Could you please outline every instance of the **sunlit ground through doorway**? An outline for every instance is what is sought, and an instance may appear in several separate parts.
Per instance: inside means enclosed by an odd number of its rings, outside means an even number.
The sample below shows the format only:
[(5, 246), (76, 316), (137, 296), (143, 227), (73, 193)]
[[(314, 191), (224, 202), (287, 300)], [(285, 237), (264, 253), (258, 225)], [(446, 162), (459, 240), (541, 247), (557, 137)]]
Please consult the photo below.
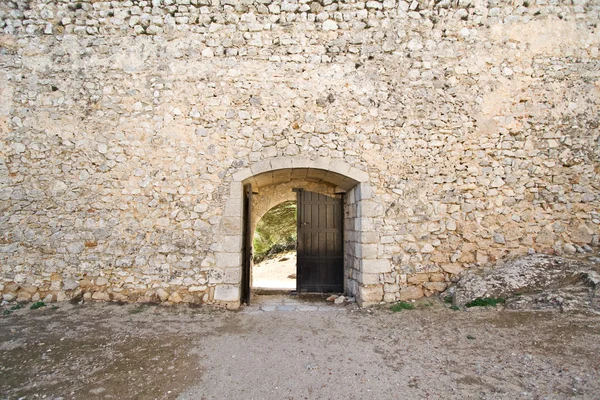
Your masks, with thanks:
[(274, 258), (265, 260), (253, 266), (253, 288), (270, 289), (277, 289), (296, 290), (296, 251), (281, 254)]

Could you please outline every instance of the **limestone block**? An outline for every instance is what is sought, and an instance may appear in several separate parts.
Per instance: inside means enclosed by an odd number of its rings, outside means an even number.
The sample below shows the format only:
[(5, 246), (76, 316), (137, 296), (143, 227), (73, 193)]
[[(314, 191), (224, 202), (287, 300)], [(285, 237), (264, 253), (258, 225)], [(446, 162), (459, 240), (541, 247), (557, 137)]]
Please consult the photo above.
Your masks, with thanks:
[(163, 288), (158, 288), (155, 293), (162, 302), (167, 301), (167, 300), (169, 297), (169, 293)]
[(361, 258), (372, 259), (376, 259), (378, 256), (378, 248), (379, 248), (378, 244), (374, 243), (370, 244), (363, 244), (357, 247), (356, 257)]
[(421, 248), (420, 252), (425, 253), (425, 254), (432, 253), (436, 250), (435, 249), (431, 244), (427, 243)]
[(475, 262), (475, 254), (471, 252), (462, 252), (458, 258), (456, 260), (462, 263), (471, 263)]
[(16, 293), (4, 293), (2, 296), (3, 300), (9, 302), (10, 302), (15, 300), (17, 296)]
[(236, 267), (234, 268), (226, 268), (225, 271), (224, 279), (224, 283), (240, 283), (241, 281), (242, 268), (240, 267)]
[(61, 290), (62, 284), (62, 282), (60, 281), (52, 281), (50, 285), (49, 290), (53, 291), (57, 291)]
[(449, 255), (445, 253), (437, 252), (432, 255), (429, 260), (432, 262), (437, 263), (444, 263), (449, 261)]
[(361, 217), (378, 217), (383, 215), (383, 206), (373, 201), (364, 200), (359, 203), (358, 211)]
[(368, 286), (363, 286), (359, 287), (359, 298), (362, 303), (377, 303), (381, 301), (383, 297), (384, 293), (382, 285), (372, 285)]
[(397, 293), (399, 290), (399, 285), (397, 284), (385, 284), (384, 287), (384, 292), (387, 293)]
[(73, 242), (75, 243), (71, 243), (67, 244), (66, 248), (69, 253), (77, 254), (82, 253), (85, 248), (85, 246), (83, 242)]
[(236, 181), (234, 181), (230, 183), (229, 197), (228, 201), (230, 201), (241, 200), (243, 196), (243, 186), (240, 182)]
[[(362, 178), (367, 178), (360, 181), (361, 183), (355, 187), (354, 196), (356, 202), (359, 202), (373, 198), (373, 189), (369, 183), (365, 183), (368, 179), (368, 175), (366, 172), (357, 170), (359, 172), (367, 175)], [(356, 177), (356, 179), (361, 178), (351, 170), (351, 177)]]
[(68, 278), (63, 281), (63, 285), (62, 289), (66, 291), (67, 290), (73, 290), (79, 287), (79, 282), (76, 280), (72, 278)]
[(360, 236), (359, 241), (364, 244), (367, 243), (378, 243), (379, 241), (379, 233), (374, 231), (370, 231), (372, 232), (359, 232)]
[(263, 160), (251, 165), (250, 167), (252, 174), (253, 175), (257, 175), (264, 172), (270, 171), (272, 170), (270, 160)]
[(241, 267), (241, 253), (216, 253), (216, 265), (218, 268)]
[(121, 293), (113, 293), (113, 297), (112, 300), (115, 301), (128, 301), (128, 297), (125, 295)]
[(365, 273), (363, 272), (362, 274), (361, 272), (357, 278), (360, 283), (364, 285), (370, 285), (379, 284), (380, 282), (380, 274), (377, 273), (373, 274), (369, 273)]
[(408, 284), (415, 285), (430, 281), (429, 280), (429, 275), (424, 273), (422, 274), (417, 274), (408, 276), (407, 280)]
[(270, 160), (271, 165), (271, 169), (274, 170), (289, 169), (293, 167), (293, 157), (278, 157)]
[(33, 294), (37, 292), (38, 291), (38, 287), (37, 286), (29, 285), (25, 285), (21, 287), (21, 291), (22, 290), (31, 294)]
[(239, 235), (242, 231), (242, 217), (224, 217), (221, 219), (220, 234), (227, 236), (232, 236)]
[(28, 292), (24, 291), (19, 291), (17, 295), (17, 302), (27, 302), (31, 300), (32, 296), (32, 294)]
[(575, 243), (585, 244), (589, 244), (592, 242), (594, 233), (586, 224), (581, 224), (575, 228), (571, 235), (571, 240)]
[(489, 257), (487, 253), (483, 251), (477, 251), (476, 254), (476, 259), (477, 263), (482, 264), (484, 264), (488, 262), (489, 261)]
[(108, 279), (104, 277), (97, 277), (95, 280), (96, 287), (97, 286), (103, 286), (108, 284)]
[(310, 158), (306, 157), (300, 155), (300, 156), (291, 157), (292, 168), (294, 169), (307, 168), (314, 168), (314, 163)]
[(446, 223), (446, 229), (450, 231), (454, 231), (458, 228), (457, 227), (456, 221), (452, 220), (448, 220)]
[(416, 286), (407, 286), (409, 287), (401, 288), (400, 293), (399, 300), (404, 301), (411, 300), (415, 300), (420, 298), (423, 297), (423, 293), (421, 288)]
[(94, 292), (91, 297), (92, 299), (97, 300), (106, 301), (110, 301), (110, 296), (108, 293), (104, 292)]
[(242, 248), (242, 241), (243, 237), (240, 235), (236, 235), (232, 236), (224, 236), (220, 241), (222, 244), (222, 251), (229, 253), (236, 253), (241, 252)]
[(223, 215), (226, 217), (241, 217), (243, 212), (242, 207), (243, 209), (242, 204), (244, 204), (240, 201), (227, 201), (225, 205), (225, 207)]
[(180, 303), (183, 301), (179, 293), (178, 292), (174, 292), (168, 297), (168, 301), (176, 304)]
[(240, 290), (239, 286), (235, 285), (216, 285), (214, 292), (214, 300), (219, 301), (230, 302), (235, 301), (239, 301), (240, 297)]
[(545, 245), (551, 245), (555, 243), (556, 238), (554, 234), (550, 229), (546, 228), (543, 228), (538, 234), (535, 239), (535, 243)]
[(395, 302), (396, 298), (396, 293), (390, 292), (384, 294), (383, 299), (384, 302), (389, 303)]
[(364, 259), (361, 262), (361, 270), (363, 273), (372, 274), (391, 272), (391, 265), (390, 260), (384, 259), (376, 259), (372, 260)]
[(423, 287), (427, 290), (434, 292), (441, 292), (445, 290), (447, 286), (448, 285), (444, 282), (428, 282), (423, 284)]
[(329, 19), (323, 22), (323, 24), (322, 29), (325, 31), (330, 31), (339, 29), (338, 28), (338, 24), (334, 21)]

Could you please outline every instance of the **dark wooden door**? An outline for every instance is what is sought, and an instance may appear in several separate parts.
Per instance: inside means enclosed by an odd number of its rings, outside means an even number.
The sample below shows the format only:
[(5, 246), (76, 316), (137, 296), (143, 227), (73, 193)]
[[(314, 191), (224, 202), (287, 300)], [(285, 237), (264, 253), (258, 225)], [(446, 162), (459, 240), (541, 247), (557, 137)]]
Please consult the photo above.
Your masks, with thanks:
[(242, 303), (250, 304), (250, 298), (251, 288), (250, 290), (252, 260), (253, 256), (252, 247), (251, 223), (252, 219), (252, 197), (253, 193), (252, 189), (252, 185), (246, 185), (244, 188), (243, 221), (243, 227), (244, 231), (243, 238), (243, 256), (242, 277), (241, 300)]
[(297, 235), (298, 239), (297, 248), (297, 291), (302, 292), (343, 292), (344, 288), (343, 259), (343, 226), (342, 199), (331, 197), (317, 193), (305, 191), (297, 191)]

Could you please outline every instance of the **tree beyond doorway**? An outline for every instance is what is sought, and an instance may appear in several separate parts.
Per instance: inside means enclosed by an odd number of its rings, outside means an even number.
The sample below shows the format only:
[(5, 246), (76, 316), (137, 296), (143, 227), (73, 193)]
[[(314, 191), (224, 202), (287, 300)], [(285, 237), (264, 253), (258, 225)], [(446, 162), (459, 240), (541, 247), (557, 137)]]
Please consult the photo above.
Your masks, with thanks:
[(291, 251), (296, 249), (297, 232), (296, 222), (297, 206), (296, 201), (286, 201), (272, 208), (261, 218), (256, 227), (253, 239), (254, 257), (254, 263), (256, 264), (268, 258), (272, 258), (281, 253)]
[(296, 201), (285, 201), (270, 209), (258, 222), (253, 239), (254, 255), (253, 259), (252, 288), (296, 290), (296, 250), (297, 228), (296, 220), (297, 208)]

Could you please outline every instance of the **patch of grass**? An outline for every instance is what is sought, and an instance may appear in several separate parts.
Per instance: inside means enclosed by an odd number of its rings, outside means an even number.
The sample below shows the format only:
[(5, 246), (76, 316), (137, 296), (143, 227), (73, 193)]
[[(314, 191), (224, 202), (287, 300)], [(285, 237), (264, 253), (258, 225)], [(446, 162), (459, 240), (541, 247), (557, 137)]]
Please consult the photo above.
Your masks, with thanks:
[(501, 303), (505, 303), (505, 299), (501, 298), (478, 298), (464, 305), (469, 308), (472, 307), (477, 307), (496, 306), (496, 305)]
[(416, 308), (415, 307), (412, 303), (406, 302), (400, 302), (390, 306), (390, 310), (393, 312), (399, 312), (403, 310), (413, 310)]
[(23, 306), (22, 304), (17, 304), (15, 305), (14, 305), (8, 309), (3, 310), (2, 315), (10, 315), (15, 311), (24, 307)]
[(445, 296), (443, 299), (444, 303), (448, 304), (452, 304), (453, 298), (452, 296)]
[(30, 308), (32, 310), (38, 309), (42, 307), (44, 307), (47, 305), (42, 301), (38, 301), (31, 305)]
[(451, 310), (456, 311), (460, 311), (460, 307), (456, 306), (457, 305), (452, 305), (450, 308)]

